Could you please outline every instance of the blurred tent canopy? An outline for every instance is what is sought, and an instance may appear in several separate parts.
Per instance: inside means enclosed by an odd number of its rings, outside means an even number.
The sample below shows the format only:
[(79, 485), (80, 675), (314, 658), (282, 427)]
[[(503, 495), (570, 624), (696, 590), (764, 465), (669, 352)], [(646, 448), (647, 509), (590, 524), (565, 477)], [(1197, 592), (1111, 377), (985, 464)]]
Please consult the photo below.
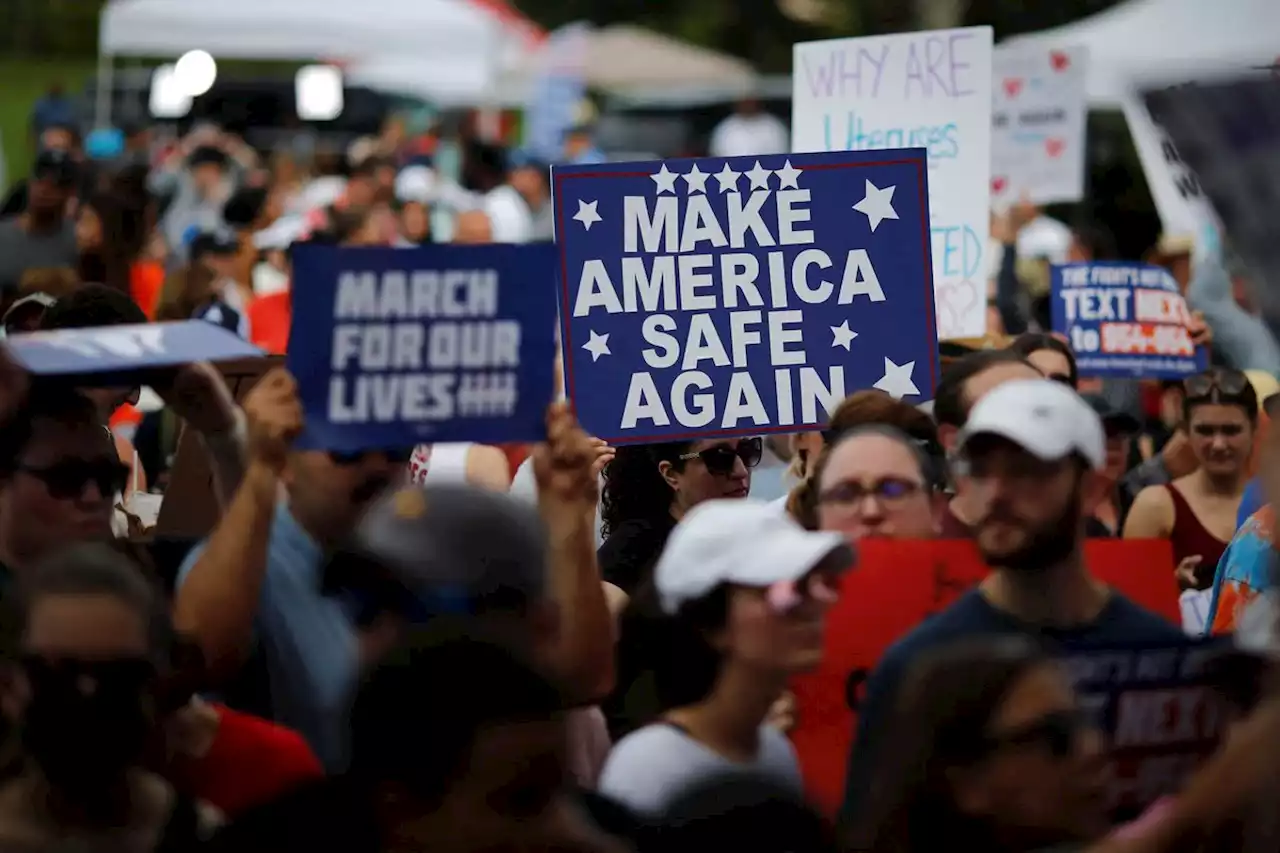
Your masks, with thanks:
[(446, 0), (217, 0), (213, 2), (186, 2), (182, 0), (111, 0), (102, 13), (99, 35), (99, 61), (106, 63), (118, 56), (175, 57), (188, 50), (203, 49), (218, 58), (273, 60), (321, 60), (341, 63), (372, 55), (429, 56), (431, 60), (419, 67), (419, 88), (428, 89), (434, 84), (443, 96), (493, 79), (493, 70), (525, 53), (529, 34), (507, 25), (483, 6)]
[[(577, 59), (584, 82), (589, 88), (611, 94), (656, 87), (702, 85), (746, 92), (755, 84), (756, 76), (747, 62), (719, 52), (689, 44), (633, 25), (616, 24), (586, 32), (581, 56)], [(352, 63), (348, 68), (348, 79), (355, 84), (423, 97), (432, 96), (429, 74), (435, 60), (387, 56)], [(543, 50), (532, 50), (499, 73), (499, 81), (488, 95), (489, 101), (505, 104), (523, 103), (531, 80), (544, 69), (547, 58)], [(478, 89), (470, 95), (484, 94), (484, 89)]]
[(1229, 0), (1220, 4), (1198, 0), (1129, 0), (1123, 4), (1068, 25), (1004, 40), (1002, 46), (1082, 46), (1089, 51), (1088, 99), (1093, 107), (1117, 107), (1133, 86), (1175, 84), (1192, 79), (1212, 78), (1275, 64), (1280, 51), (1280, 0)]

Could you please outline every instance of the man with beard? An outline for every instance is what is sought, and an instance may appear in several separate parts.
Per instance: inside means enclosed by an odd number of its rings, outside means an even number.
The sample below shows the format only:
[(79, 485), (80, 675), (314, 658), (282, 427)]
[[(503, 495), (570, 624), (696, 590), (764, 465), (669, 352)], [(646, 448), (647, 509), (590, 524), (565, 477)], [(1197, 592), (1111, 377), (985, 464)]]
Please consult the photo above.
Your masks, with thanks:
[(982, 398), (973, 408), (957, 440), (958, 462), (970, 485), (974, 515), (973, 537), (992, 572), (982, 583), (889, 647), (869, 679), (865, 696), (858, 709), (858, 729), (850, 758), (842, 818), (853, 819), (868, 793), (879, 726), (892, 714), (899, 684), (911, 664), (923, 652), (971, 635), (1028, 634), (1059, 648), (1114, 644), (1175, 641), (1184, 637), (1179, 628), (1144, 609), (1091, 576), (1084, 562), (1085, 524), (1092, 507), (1086, 496), (1095, 492), (1106, 458), (1105, 430), (1093, 408), (1066, 385), (1047, 379), (1008, 380)]

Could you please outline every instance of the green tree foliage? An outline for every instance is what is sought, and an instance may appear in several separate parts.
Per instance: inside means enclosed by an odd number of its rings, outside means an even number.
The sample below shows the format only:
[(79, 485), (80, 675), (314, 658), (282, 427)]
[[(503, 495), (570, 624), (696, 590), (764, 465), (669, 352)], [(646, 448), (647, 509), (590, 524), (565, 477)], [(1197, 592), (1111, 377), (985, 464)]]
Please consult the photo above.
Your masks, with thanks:
[(106, 0), (0, 0), (0, 59), (37, 59), (41, 60), (94, 57), (97, 51), (98, 19)]

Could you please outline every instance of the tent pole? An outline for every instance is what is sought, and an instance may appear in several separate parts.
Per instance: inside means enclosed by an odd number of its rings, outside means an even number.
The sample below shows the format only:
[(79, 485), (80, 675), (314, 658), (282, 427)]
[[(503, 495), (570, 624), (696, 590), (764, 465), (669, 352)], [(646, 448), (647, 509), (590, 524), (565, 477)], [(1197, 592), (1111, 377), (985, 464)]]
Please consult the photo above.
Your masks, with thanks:
[(100, 50), (98, 61), (95, 92), (95, 104), (94, 125), (95, 129), (105, 129), (110, 126), (113, 100), (113, 87), (114, 55)]

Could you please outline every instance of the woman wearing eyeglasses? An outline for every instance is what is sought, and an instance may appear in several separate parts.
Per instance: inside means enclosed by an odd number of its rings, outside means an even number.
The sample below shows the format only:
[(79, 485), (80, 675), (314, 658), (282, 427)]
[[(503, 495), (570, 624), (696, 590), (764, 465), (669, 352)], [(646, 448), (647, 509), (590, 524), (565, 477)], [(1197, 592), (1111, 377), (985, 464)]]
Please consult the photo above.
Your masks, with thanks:
[(1075, 694), (1065, 676), (1031, 640), (1013, 636), (968, 641), (922, 660), (912, 671), (902, 691), (876, 775), (877, 784), (862, 823), (854, 829), (850, 850), (878, 853), (931, 853), (941, 850), (976, 850), (1019, 853), (1098, 838), (1107, 830), (1106, 765), (1102, 739), (1077, 707)]
[(1258, 413), (1258, 396), (1242, 371), (1226, 369), (1213, 369), (1184, 379), (1183, 422), (1199, 467), (1193, 472), (1166, 485), (1148, 487), (1137, 495), (1124, 526), (1123, 537), (1168, 539), (1172, 543), (1178, 580), (1183, 588), (1202, 590), (1211, 586), (1218, 562), (1235, 532), (1239, 508), (1248, 479)]

